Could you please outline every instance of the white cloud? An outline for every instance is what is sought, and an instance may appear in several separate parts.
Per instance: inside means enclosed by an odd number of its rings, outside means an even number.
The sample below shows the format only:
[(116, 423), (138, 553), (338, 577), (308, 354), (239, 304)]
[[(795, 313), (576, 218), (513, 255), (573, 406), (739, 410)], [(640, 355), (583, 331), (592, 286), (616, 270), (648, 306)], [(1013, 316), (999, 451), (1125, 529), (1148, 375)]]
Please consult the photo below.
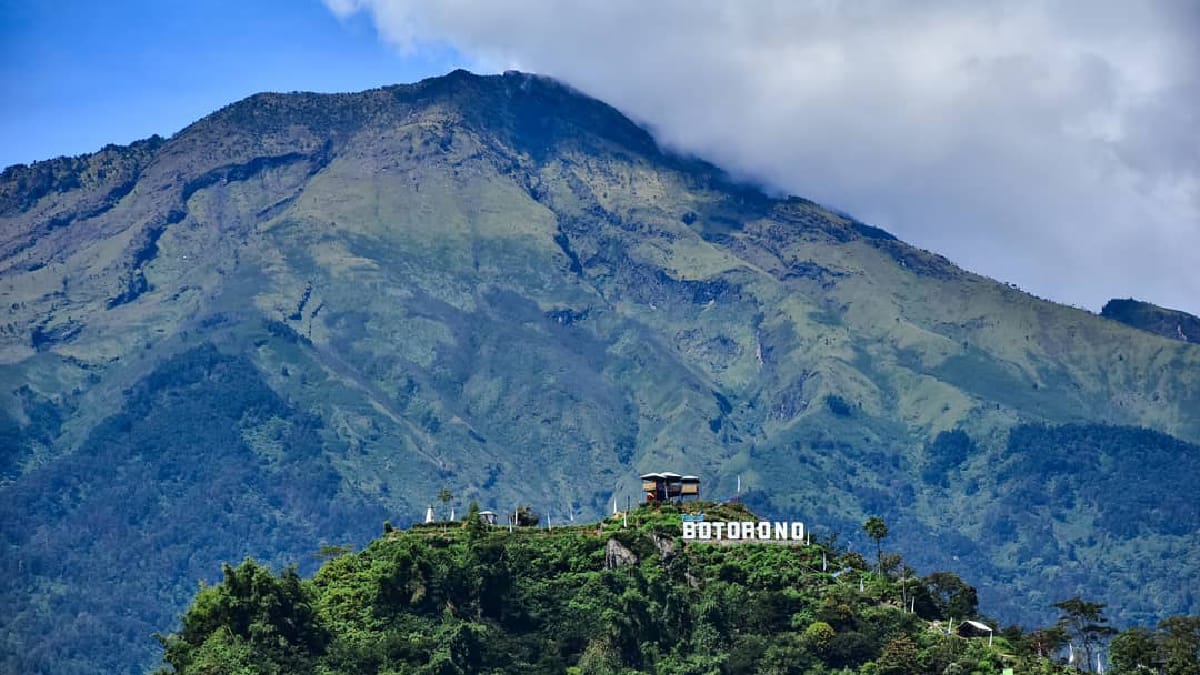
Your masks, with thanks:
[(921, 246), (941, 252), (962, 265), (1052, 298), (1097, 309), (1108, 297), (1138, 297), (1200, 313), (1200, 5), (1180, 2), (1012, 2), (1006, 3), (792, 0), (750, 2), (607, 0), (603, 2), (326, 0), (342, 16), (367, 11), (384, 39), (407, 51), (442, 42), (491, 69), (519, 68), (560, 78), (650, 125), (661, 140), (769, 185), (846, 210)]

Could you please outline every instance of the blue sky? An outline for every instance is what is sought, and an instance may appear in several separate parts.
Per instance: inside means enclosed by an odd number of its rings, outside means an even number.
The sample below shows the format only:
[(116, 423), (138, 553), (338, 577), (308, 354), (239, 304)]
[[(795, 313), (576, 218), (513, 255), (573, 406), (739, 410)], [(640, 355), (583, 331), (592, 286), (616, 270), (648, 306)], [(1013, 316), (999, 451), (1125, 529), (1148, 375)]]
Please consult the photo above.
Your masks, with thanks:
[(164, 0), (64, 0), (56, 2), (0, 0), (0, 167), (96, 150), (108, 143), (126, 143), (155, 134), (170, 135), (221, 106), (260, 91), (354, 91), (436, 75), (469, 64), (450, 47), (426, 46), (407, 55), (377, 39), (373, 23), (361, 14), (340, 19), (318, 0), (207, 0), (189, 3)]

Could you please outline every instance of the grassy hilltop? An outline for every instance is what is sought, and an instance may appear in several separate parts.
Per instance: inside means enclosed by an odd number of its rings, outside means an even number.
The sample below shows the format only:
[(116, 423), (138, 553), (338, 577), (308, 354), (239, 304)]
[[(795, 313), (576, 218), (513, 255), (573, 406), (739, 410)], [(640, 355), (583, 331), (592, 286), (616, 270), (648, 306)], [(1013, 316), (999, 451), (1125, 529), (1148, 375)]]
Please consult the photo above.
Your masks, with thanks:
[(459, 71), (444, 77), (352, 94), (260, 94), (222, 108), (175, 135), (4, 170), (0, 180), (0, 521), (0, 670), (36, 673), (125, 672), (156, 660), (153, 632), (169, 631), (196, 586), (224, 561), (252, 557), (275, 567), (298, 561), (308, 574), (321, 541), (366, 543), (386, 517), (402, 525), (422, 515), (441, 484), (484, 504), (529, 503), (558, 517), (598, 518), (612, 499), (636, 494), (638, 473), (671, 467), (703, 477), (706, 496), (731, 496), (741, 475), (747, 503), (766, 517), (792, 516), (851, 533), (847, 546), (866, 547), (857, 527), (868, 513), (882, 515), (914, 565), (977, 578), (982, 601), (1005, 622), (1046, 623), (1064, 593), (1103, 599), (1122, 625), (1199, 612), (1200, 502), (1200, 347), (1028, 295), (809, 201), (738, 183), (712, 165), (665, 150), (643, 129), (611, 107), (551, 80), (519, 73), (482, 77)]

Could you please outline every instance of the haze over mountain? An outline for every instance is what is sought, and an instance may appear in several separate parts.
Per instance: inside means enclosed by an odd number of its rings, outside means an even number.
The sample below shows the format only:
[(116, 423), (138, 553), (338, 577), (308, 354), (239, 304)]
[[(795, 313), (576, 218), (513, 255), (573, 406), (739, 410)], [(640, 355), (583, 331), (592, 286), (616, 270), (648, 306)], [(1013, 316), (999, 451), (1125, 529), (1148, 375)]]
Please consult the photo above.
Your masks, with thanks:
[(401, 523), (421, 515), (440, 487), (498, 509), (524, 502), (556, 519), (600, 515), (613, 498), (635, 497), (637, 472), (670, 468), (702, 476), (709, 496), (730, 497), (739, 475), (759, 513), (795, 515), (821, 529), (853, 532), (866, 514), (882, 514), (893, 528), (890, 545), (927, 571), (952, 564), (1007, 621), (1040, 621), (1047, 606), (1077, 591), (1107, 602), (1118, 621), (1151, 621), (1170, 613), (1195, 612), (1200, 510), (1192, 492), (1200, 477), (1200, 347), (1032, 297), (802, 198), (772, 198), (704, 162), (669, 153), (617, 110), (548, 79), (518, 73), (481, 77), (458, 71), (441, 78), (354, 94), (262, 94), (228, 106), (176, 134), (78, 157), (9, 168), (0, 179), (0, 299), (9, 312), (0, 328), (1, 566), (5, 666), (52, 672), (111, 670), (154, 659), (151, 631), (167, 631), (200, 577), (215, 577), (220, 562), (250, 555), (275, 563), (304, 559), (321, 542), (366, 541), (387, 517)]

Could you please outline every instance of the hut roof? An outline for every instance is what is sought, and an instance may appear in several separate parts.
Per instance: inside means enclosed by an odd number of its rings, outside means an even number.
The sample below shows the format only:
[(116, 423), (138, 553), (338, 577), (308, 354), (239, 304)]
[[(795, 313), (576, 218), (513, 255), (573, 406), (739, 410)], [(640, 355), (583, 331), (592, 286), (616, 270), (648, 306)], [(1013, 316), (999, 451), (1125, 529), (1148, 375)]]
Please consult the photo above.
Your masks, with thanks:
[(977, 621), (967, 620), (959, 624), (958, 630), (961, 631), (967, 629), (972, 629), (979, 632), (992, 633), (993, 629), (987, 625)]

